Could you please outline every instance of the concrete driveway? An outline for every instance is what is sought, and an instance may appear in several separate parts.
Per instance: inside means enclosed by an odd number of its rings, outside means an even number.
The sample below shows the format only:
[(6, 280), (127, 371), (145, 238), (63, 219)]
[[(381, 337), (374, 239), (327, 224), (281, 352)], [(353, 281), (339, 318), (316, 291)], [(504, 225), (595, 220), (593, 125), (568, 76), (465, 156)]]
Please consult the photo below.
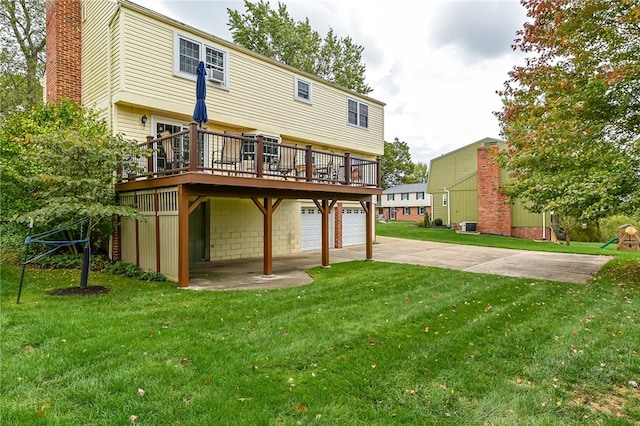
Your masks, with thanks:
[[(575, 283), (585, 283), (613, 256), (568, 254), (526, 251), (411, 240), (377, 236), (374, 248), (374, 261), (378, 261), (424, 265), (473, 272), (518, 277), (552, 280)], [(304, 285), (313, 281), (305, 270), (321, 264), (321, 251), (309, 251), (301, 254), (278, 257), (273, 259), (273, 277), (262, 276), (262, 258), (257, 258), (218, 262), (203, 262), (191, 266), (190, 290), (232, 290), (277, 288)], [(331, 264), (355, 260), (362, 260), (366, 257), (364, 245), (330, 250), (330, 260)]]

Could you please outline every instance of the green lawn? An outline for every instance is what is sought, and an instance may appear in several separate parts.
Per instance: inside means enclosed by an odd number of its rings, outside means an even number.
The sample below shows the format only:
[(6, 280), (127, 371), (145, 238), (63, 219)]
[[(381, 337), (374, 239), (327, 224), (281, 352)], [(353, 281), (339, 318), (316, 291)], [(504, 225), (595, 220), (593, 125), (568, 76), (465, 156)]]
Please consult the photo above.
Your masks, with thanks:
[(177, 289), (170, 283), (149, 283), (94, 273), (89, 284), (110, 287), (110, 293), (96, 296), (53, 297), (47, 294), (51, 289), (77, 285), (79, 271), (28, 270), (21, 304), (16, 305), (20, 268), (3, 265), (1, 270), (0, 425), (215, 425), (438, 424), (473, 425), (631, 425), (640, 423), (640, 392), (628, 383), (640, 380), (640, 266), (633, 258), (618, 258), (586, 285), (491, 276), (426, 267), (375, 262), (349, 262), (311, 271), (317, 281), (302, 287), (264, 291), (201, 292)]
[(482, 246), (498, 247), (525, 250), (574, 253), (585, 254), (602, 254), (635, 258), (640, 258), (640, 251), (616, 251), (616, 244), (612, 244), (603, 249), (599, 248), (604, 243), (571, 242), (568, 247), (562, 242), (556, 244), (549, 242), (539, 242), (523, 239), (490, 235), (460, 234), (453, 230), (442, 228), (421, 228), (410, 222), (397, 222), (393, 221), (388, 223), (382, 222), (376, 222), (376, 235), (420, 240)]

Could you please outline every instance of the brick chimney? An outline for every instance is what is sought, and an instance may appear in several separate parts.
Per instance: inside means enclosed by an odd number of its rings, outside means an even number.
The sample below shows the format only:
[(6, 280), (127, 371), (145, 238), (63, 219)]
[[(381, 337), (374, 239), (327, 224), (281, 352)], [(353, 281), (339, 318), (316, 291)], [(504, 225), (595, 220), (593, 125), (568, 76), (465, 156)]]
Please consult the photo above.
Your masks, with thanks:
[(81, 49), (82, 37), (81, 33), (82, 21), (82, 9), (81, 0), (46, 0), (46, 99), (48, 103), (59, 103), (62, 96), (81, 104)]
[(511, 205), (507, 203), (508, 197), (499, 192), (500, 184), (500, 168), (495, 159), (498, 152), (498, 146), (494, 141), (488, 148), (483, 144), (477, 149), (477, 173), (478, 215), (478, 231), (482, 233), (511, 236)]

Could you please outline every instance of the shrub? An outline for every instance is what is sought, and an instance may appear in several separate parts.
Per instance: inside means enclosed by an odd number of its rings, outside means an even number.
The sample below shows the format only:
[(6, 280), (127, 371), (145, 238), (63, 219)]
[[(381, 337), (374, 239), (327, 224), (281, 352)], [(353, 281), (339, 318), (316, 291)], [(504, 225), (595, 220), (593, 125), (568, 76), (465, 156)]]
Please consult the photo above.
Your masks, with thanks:
[(434, 226), (442, 226), (443, 224), (443, 220), (440, 218), (436, 218), (433, 223), (434, 223)]
[[(145, 271), (133, 264), (122, 262), (112, 262), (101, 256), (92, 256), (91, 270), (116, 275), (139, 279), (145, 281), (166, 281), (166, 277), (161, 273)], [(38, 267), (52, 269), (80, 269), (82, 265), (82, 255), (66, 254), (59, 254), (61, 255), (44, 256), (33, 263)]]

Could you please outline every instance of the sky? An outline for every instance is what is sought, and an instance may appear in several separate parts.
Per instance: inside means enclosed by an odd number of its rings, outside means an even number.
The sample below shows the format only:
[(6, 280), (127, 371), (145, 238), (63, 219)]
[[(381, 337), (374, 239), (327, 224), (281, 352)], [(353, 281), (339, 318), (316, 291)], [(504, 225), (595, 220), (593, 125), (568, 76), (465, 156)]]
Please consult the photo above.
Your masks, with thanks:
[[(309, 18), (311, 27), (324, 36), (331, 27), (338, 36), (349, 36), (356, 43), (364, 47), (363, 61), (366, 66), (365, 82), (374, 90), (368, 96), (386, 103), (384, 140), (390, 142), (396, 138), (409, 144), (412, 162), (428, 163), (431, 159), (486, 137), (500, 138), (499, 123), (493, 112), (501, 110), (501, 101), (496, 91), (501, 90), (512, 68), (523, 63), (524, 55), (511, 49), (517, 30), (523, 28), (527, 12), (518, 0), (282, 0), (293, 20), (300, 21)], [(243, 0), (131, 0), (136, 3), (231, 42), (232, 37), (227, 25), (228, 20), (227, 7), (245, 13)], [(270, 0), (270, 6), (276, 8), (278, 0)]]

